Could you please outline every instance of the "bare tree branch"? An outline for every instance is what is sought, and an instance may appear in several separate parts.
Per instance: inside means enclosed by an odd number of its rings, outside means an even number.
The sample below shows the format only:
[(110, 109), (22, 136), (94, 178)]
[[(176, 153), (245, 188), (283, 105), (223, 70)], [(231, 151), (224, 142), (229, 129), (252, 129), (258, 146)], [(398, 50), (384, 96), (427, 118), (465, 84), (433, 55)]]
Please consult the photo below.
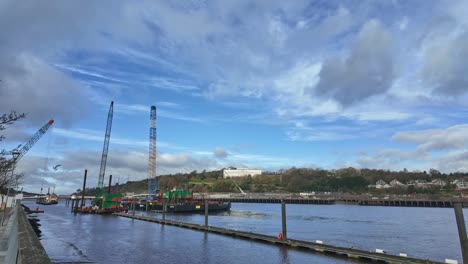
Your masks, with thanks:
[[(7, 187), (11, 186), (14, 182), (15, 184), (21, 182), (24, 176), (23, 174), (14, 174), (15, 161), (11, 158), (9, 159), (5, 157), (13, 152), (11, 151), (7, 151), (4, 149), (0, 149), (0, 191)], [(1, 115), (0, 118), (0, 131), (5, 130), (8, 126), (13, 124), (17, 121), (26, 117), (26, 113), (18, 113), (15, 111), (11, 111), (10, 113)], [(0, 141), (2, 141), (5, 137), (2, 135), (0, 135)]]

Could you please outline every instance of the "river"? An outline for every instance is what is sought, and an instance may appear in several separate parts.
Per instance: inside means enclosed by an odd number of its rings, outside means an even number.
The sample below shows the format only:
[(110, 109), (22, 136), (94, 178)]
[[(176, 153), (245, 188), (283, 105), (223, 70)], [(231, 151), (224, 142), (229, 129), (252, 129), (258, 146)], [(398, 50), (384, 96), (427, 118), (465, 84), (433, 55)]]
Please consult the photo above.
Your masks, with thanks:
[[(235, 263), (359, 263), (359, 262), (261, 243), (175, 227), (108, 215), (73, 215), (62, 201), (57, 205), (38, 207), (46, 211), (38, 216), (41, 221), (41, 241), (49, 256), (56, 263)], [(288, 238), (308, 240), (321, 240), (327, 244), (370, 250), (383, 249), (391, 254), (406, 253), (411, 256), (444, 262), (445, 258), (456, 259), (461, 263), (461, 253), (453, 208), (368, 207), (347, 205), (297, 205), (287, 204)], [(281, 229), (281, 212), (280, 204), (261, 204), (233, 203), (231, 211), (209, 216), (209, 225), (277, 236)], [(167, 214), (167, 219), (204, 224), (204, 215), (175, 215)], [(160, 214), (137, 211), (136, 214), (151, 215), (160, 218)], [(32, 208), (37, 207), (33, 202), (24, 202)], [(466, 208), (463, 212), (468, 215)]]

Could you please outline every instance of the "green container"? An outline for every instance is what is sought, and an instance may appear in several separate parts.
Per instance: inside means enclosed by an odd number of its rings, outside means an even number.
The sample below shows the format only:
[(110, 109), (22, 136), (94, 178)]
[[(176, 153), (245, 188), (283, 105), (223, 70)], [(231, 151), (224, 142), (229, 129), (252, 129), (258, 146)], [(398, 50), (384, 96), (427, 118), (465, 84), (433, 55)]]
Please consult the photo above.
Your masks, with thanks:
[(115, 209), (120, 208), (121, 203), (122, 199), (122, 194), (104, 194), (103, 196), (102, 205), (102, 209)]
[(168, 191), (164, 193), (164, 197), (166, 200), (178, 203), (182, 201), (183, 200), (192, 199), (193, 195), (193, 192), (191, 191), (184, 191), (180, 188), (176, 188), (178, 189), (172, 191)]

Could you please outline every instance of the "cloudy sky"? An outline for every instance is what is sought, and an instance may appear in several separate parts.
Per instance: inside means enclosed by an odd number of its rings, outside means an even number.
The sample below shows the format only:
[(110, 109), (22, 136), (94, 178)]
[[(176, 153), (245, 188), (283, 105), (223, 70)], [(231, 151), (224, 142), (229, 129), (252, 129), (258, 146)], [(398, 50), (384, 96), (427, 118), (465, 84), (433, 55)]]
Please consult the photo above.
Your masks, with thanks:
[[(0, 8), (0, 114), (14, 110), (28, 113), (27, 118), (4, 131), (6, 138), (1, 147), (10, 148), (24, 142), (52, 117), (56, 121), (53, 127), (21, 161), (18, 168), (26, 174), (24, 188), (38, 192), (41, 186), (56, 186), (56, 192), (65, 193), (80, 188), (84, 168), (89, 170), (89, 185), (96, 186), (108, 109), (111, 100), (115, 101), (114, 116), (106, 177), (111, 174), (121, 182), (146, 178), (147, 170), (150, 105), (158, 108), (158, 174), (238, 166), (275, 170), (292, 166), (317, 167), (330, 169), (348, 166), (390, 169), (426, 170), (434, 168), (447, 172), (468, 170), (468, 59), (468, 1), (462, 1), (203, 1), (87, 1), (29, 1), (1, 0)], [(57, 171), (51, 170), (56, 163), (63, 166)]]

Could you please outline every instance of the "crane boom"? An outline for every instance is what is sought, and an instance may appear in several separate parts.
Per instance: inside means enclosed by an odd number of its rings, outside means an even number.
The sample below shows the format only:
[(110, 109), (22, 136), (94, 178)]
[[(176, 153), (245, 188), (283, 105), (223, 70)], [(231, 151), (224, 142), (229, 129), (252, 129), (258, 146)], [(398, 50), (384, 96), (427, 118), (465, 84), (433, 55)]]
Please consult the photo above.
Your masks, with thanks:
[(32, 147), (47, 131), (54, 122), (54, 120), (50, 120), (42, 127), (25, 143), (21, 149), (14, 150), (8, 153), (13, 155), (13, 158), (9, 160), (5, 163), (4, 168), (0, 168), (2, 172), (5, 167), (7, 170), (11, 170), (15, 167), (14, 166)]
[(113, 101), (111, 101), (111, 102), (108, 114), (107, 123), (104, 142), (103, 147), (102, 157), (101, 160), (99, 176), (98, 185), (98, 189), (102, 191), (103, 185), (105, 172), (108, 153), (109, 143), (111, 132), (113, 113)]

